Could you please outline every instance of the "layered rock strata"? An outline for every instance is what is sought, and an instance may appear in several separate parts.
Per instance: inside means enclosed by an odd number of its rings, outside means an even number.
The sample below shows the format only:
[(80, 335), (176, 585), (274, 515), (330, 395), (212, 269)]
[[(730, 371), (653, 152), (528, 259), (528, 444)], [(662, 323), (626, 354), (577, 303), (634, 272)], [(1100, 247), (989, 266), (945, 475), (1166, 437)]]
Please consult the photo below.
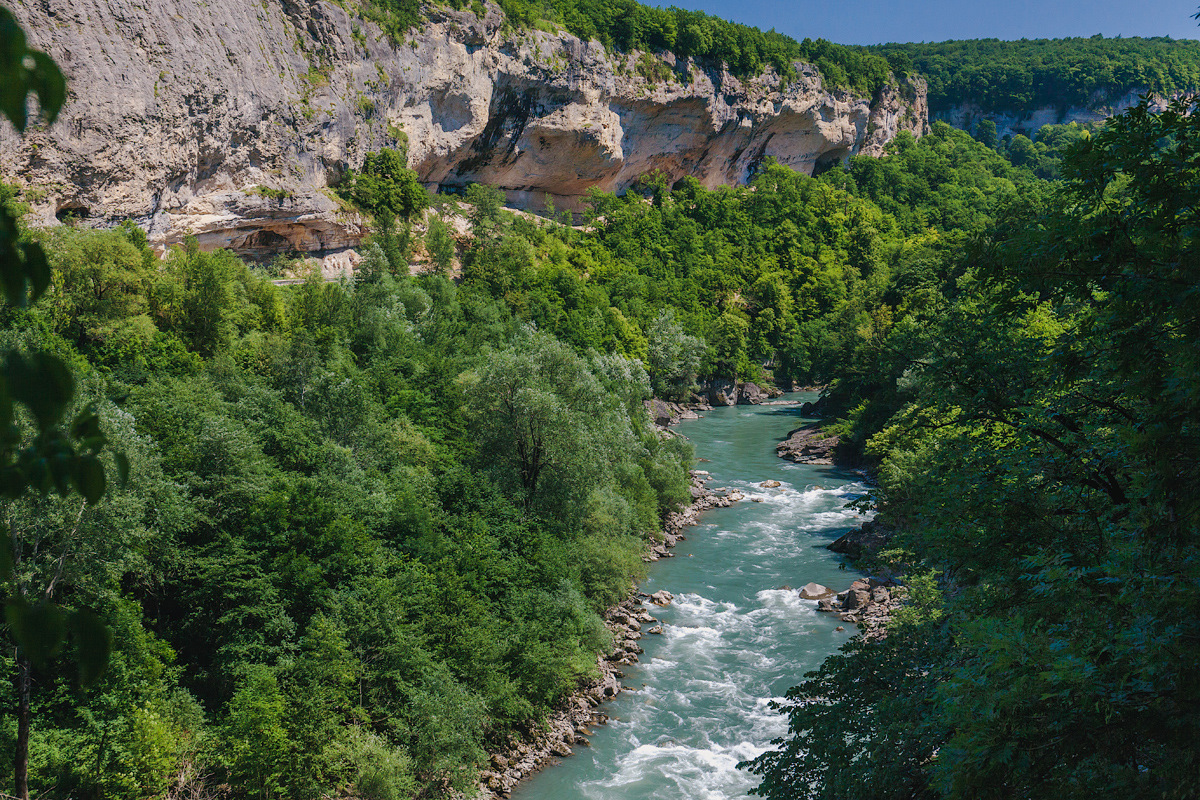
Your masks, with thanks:
[(229, 0), (215, 5), (173, 0), (138, 5), (120, 0), (16, 0), (12, 7), (34, 46), (51, 53), (69, 77), (70, 97), (56, 124), (18, 139), (9, 128), (0, 133), (0, 175), (21, 185), (38, 221), (46, 225), (68, 216), (102, 225), (131, 217), (162, 247), (194, 234), (205, 247), (225, 246), (258, 258), (281, 252), (321, 254), (354, 246), (364, 234), (363, 220), (338, 205), (327, 189), (371, 151), (407, 140), (410, 166), (431, 186), (452, 189), (480, 181), (502, 186), (515, 205), (537, 208), (548, 195), (560, 206), (578, 209), (588, 188), (621, 191), (649, 171), (660, 170), (672, 182), (691, 175), (707, 186), (742, 183), (769, 157), (806, 172), (856, 153), (877, 154), (901, 129), (922, 133), (928, 125), (923, 83), (888, 86), (871, 99), (827, 89), (814, 69), (801, 64), (799, 78), (785, 85), (772, 70), (744, 81), (713, 65), (662, 54), (609, 54), (602, 46), (561, 32), (511, 31), (494, 5), (483, 17), (431, 7), (428, 20), (395, 45), (348, 4), (307, 0)]

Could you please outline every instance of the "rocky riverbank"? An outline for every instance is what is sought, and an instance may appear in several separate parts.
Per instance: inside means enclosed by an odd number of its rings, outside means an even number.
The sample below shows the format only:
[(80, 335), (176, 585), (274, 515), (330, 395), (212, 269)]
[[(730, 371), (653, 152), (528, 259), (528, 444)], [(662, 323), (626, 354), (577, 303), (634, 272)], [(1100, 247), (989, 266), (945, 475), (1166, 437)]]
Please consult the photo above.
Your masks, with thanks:
[(700, 388), (698, 392), (693, 394), (688, 402), (681, 403), (654, 398), (644, 401), (645, 408), (656, 426), (662, 430), (683, 420), (693, 420), (698, 418), (697, 412), (711, 410), (715, 407), (767, 404), (784, 393), (774, 386), (761, 387), (751, 382), (740, 383), (726, 379), (713, 379)]
[[(480, 773), (479, 796), (483, 798), (507, 797), (522, 779), (572, 754), (574, 745), (588, 746), (593, 727), (607, 723), (609, 716), (600, 710), (601, 704), (628, 689), (620, 683), (624, 676), (621, 667), (636, 663), (643, 651), (638, 642), (646, 635), (662, 633), (662, 626), (645, 605), (665, 607), (673, 601), (673, 595), (663, 590), (650, 595), (636, 592), (604, 613), (605, 624), (613, 636), (614, 647), (611, 653), (597, 656), (598, 678), (584, 685), (561, 703), (542, 728), (527, 739), (512, 738), (491, 753), (489, 763)], [(692, 470), (689, 475), (693, 503), (685, 509), (669, 514), (664, 522), (663, 541), (650, 547), (643, 560), (652, 561), (671, 556), (670, 549), (685, 538), (684, 529), (697, 524), (699, 513), (713, 508), (729, 506), (745, 497), (740, 491), (706, 488), (711, 476), (704, 470)]]
[(885, 522), (877, 517), (864, 523), (860, 527), (848, 532), (831, 543), (826, 547), (831, 551), (849, 556), (853, 561), (877, 553), (886, 547), (895, 530)]
[(828, 433), (822, 430), (822, 423), (810, 423), (789, 432), (785, 440), (776, 446), (777, 455), (797, 463), (820, 465), (831, 465), (841, 438), (837, 435)]
[(878, 639), (886, 636), (886, 628), (892, 614), (902, 604), (907, 593), (906, 589), (890, 579), (878, 577), (856, 579), (845, 591), (837, 592), (817, 583), (810, 583), (799, 590), (801, 599), (817, 601), (817, 611), (838, 614), (842, 621), (859, 626), (861, 635), (868, 639)]

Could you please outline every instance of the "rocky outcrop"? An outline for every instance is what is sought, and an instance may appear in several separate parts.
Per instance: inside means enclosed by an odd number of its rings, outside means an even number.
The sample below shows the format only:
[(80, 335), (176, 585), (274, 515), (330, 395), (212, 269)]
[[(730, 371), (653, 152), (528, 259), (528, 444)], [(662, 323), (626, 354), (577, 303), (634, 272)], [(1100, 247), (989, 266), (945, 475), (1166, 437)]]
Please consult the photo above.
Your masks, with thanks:
[(711, 479), (711, 474), (703, 470), (692, 470), (689, 474), (689, 487), (692, 498), (691, 505), (681, 510), (668, 513), (664, 521), (664, 544), (653, 548), (646, 560), (651, 560), (669, 555), (668, 550), (684, 537), (683, 531), (688, 527), (698, 524), (699, 513), (715, 508), (724, 508), (744, 499), (745, 495), (740, 490), (724, 488), (710, 489), (706, 486)]
[(757, 405), (782, 395), (782, 391), (775, 387), (763, 388), (752, 382), (740, 383), (728, 378), (713, 378), (708, 381), (702, 390), (704, 399), (714, 407), (741, 405)]
[(823, 465), (832, 464), (835, 452), (840, 440), (839, 436), (823, 432), (821, 423), (812, 423), (790, 431), (785, 440), (776, 446), (777, 456), (799, 463)]
[(705, 404), (692, 404), (686, 405), (654, 398), (644, 401), (644, 406), (654, 425), (662, 430), (683, 420), (691, 420), (700, 419), (696, 411), (712, 409)]
[(309, 0), (236, 0), (206, 4), (177, 0), (134, 5), (123, 0), (18, 0), (11, 5), (34, 45), (57, 59), (69, 78), (70, 97), (57, 123), (18, 140), (9, 128), (0, 134), (0, 175), (21, 184), (38, 222), (49, 224), (67, 214), (102, 225), (130, 217), (147, 230), (153, 243), (164, 247), (194, 233), (205, 246), (228, 246), (246, 255), (335, 252), (360, 241), (364, 224), (326, 195), (327, 188), (372, 151), (407, 140), (410, 166), (431, 186), (449, 189), (480, 181), (502, 186), (513, 204), (537, 208), (549, 194), (560, 207), (577, 208), (589, 187), (620, 191), (648, 171), (661, 170), (670, 182), (691, 175), (707, 186), (742, 183), (768, 157), (805, 172), (855, 153), (878, 153), (899, 130), (924, 131), (928, 123), (923, 83), (889, 86), (870, 99), (827, 89), (814, 69), (801, 64), (798, 79), (785, 85), (772, 70), (744, 81), (711, 64), (649, 54), (669, 80), (644, 78), (637, 53), (616, 55), (562, 32), (512, 31), (494, 5), (482, 17), (430, 6), (429, 19), (397, 46), (347, 4)]
[(712, 379), (707, 386), (707, 396), (708, 402), (715, 407), (723, 407), (736, 405), (738, 400), (738, 384), (730, 379)]
[(817, 599), (817, 611), (837, 613), (842, 621), (859, 625), (865, 638), (872, 639), (883, 638), (886, 634), (886, 626), (891, 615), (902, 603), (907, 594), (906, 590), (891, 580), (873, 577), (854, 581), (848, 589), (835, 595), (818, 599), (805, 594), (812, 585), (822, 589), (826, 587), (810, 584), (801, 591), (801, 599)]
[(874, 519), (863, 523), (860, 527), (850, 531), (829, 544), (827, 548), (836, 553), (847, 555), (852, 559), (856, 559), (877, 553), (885, 548), (894, 533), (893, 529), (879, 519)]
[[(743, 383), (739, 388), (738, 399), (738, 405), (757, 405), (762, 403), (771, 398), (772, 395), (752, 382)], [(778, 392), (773, 396), (778, 396)]]
[[(931, 115), (934, 120), (944, 121), (954, 127), (973, 132), (979, 121), (990, 118), (996, 125), (999, 138), (1022, 134), (1032, 138), (1044, 124), (1064, 124), (1074, 122), (1082, 124), (1102, 122), (1109, 117), (1120, 114), (1139, 103), (1145, 93), (1145, 89), (1137, 89), (1112, 99), (1104, 91), (1098, 91), (1087, 106), (1048, 106), (1037, 108), (1029, 112), (1006, 112), (986, 111), (974, 104), (959, 105), (935, 112)], [(1164, 110), (1171, 103), (1171, 98), (1153, 97), (1150, 106), (1157, 112)]]

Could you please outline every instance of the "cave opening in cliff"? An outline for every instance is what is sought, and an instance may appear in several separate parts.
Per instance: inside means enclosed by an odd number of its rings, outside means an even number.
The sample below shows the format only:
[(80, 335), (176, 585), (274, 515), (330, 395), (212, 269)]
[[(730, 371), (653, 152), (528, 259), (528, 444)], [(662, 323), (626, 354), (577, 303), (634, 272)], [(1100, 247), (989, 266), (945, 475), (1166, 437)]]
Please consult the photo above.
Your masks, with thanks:
[(58, 209), (55, 214), (56, 219), (61, 223), (66, 224), (71, 224), (76, 221), (81, 220), (88, 219), (91, 215), (90, 209), (82, 204), (76, 203), (71, 203), (63, 206)]
[(249, 234), (240, 247), (234, 249), (270, 254), (283, 253), (293, 249), (291, 241), (287, 238), (269, 229), (262, 229)]
[(814, 164), (813, 173), (813, 177), (818, 177), (822, 174), (845, 162), (850, 156), (849, 150), (845, 148), (840, 148), (820, 154)]

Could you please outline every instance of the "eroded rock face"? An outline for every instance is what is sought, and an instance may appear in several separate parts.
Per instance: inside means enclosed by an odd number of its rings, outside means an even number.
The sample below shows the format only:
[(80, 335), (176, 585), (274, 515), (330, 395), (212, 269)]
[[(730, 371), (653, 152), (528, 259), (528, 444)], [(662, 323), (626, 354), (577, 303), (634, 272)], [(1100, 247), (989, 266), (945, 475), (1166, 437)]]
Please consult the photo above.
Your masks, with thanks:
[[(1037, 108), (1027, 113), (988, 112), (973, 104), (960, 105), (936, 112), (931, 116), (963, 130), (973, 131), (978, 122), (984, 119), (990, 119), (996, 124), (998, 137), (1021, 135), (1033, 137), (1044, 124), (1064, 124), (1074, 122), (1082, 124), (1102, 122), (1109, 117), (1120, 114), (1138, 104), (1146, 93), (1144, 89), (1136, 89), (1113, 99), (1102, 91), (1095, 92), (1087, 106), (1073, 106), (1067, 107), (1049, 106)], [(1173, 98), (1156, 96), (1151, 99), (1151, 109), (1157, 113), (1166, 110)]]
[(611, 56), (596, 42), (537, 31), (504, 34), (495, 6), (484, 16), (441, 10), (397, 48), (374, 26), (331, 3), (308, 0), (233, 0), (205, 5), (182, 0), (137, 4), (127, 0), (18, 0), (12, 7), (34, 46), (49, 51), (68, 75), (72, 96), (55, 125), (18, 140), (9, 128), (0, 133), (0, 174), (23, 185), (40, 223), (68, 213), (99, 223), (134, 218), (160, 247), (196, 233), (205, 246), (228, 246), (244, 254), (336, 252), (359, 242), (364, 221), (338, 207), (325, 189), (372, 151), (395, 144), (401, 131), (409, 140), (409, 164), (432, 186), (461, 187), (477, 180), (502, 186), (515, 206), (539, 208), (549, 194), (560, 207), (579, 208), (588, 187), (620, 192), (649, 170), (661, 169), (672, 182), (690, 174), (708, 186), (741, 183), (768, 156), (804, 172), (854, 153), (876, 154), (902, 128), (921, 134), (928, 127), (923, 84), (885, 89), (875, 100), (825, 90), (811, 66), (784, 90), (772, 70), (745, 82), (717, 69), (664, 55), (674, 80), (652, 83), (635, 71), (638, 54)]

